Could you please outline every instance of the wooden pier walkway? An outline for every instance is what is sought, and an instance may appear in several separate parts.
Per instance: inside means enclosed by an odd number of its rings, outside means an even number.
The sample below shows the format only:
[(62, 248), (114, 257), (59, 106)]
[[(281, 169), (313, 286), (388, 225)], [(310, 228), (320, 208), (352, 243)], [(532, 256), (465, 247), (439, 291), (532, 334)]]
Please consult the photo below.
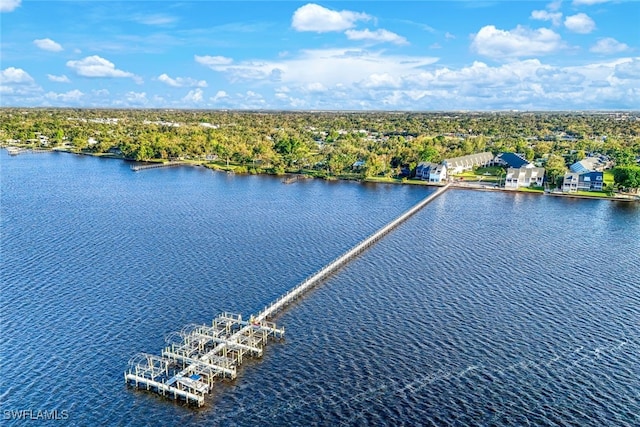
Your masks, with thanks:
[(284, 328), (279, 328), (269, 320), (291, 303), (385, 236), (449, 188), (449, 183), (436, 191), (391, 222), (279, 298), (261, 311), (247, 320), (243, 320), (240, 314), (222, 313), (213, 320), (211, 325), (188, 325), (181, 331), (169, 335), (166, 340), (168, 345), (159, 356), (142, 353), (135, 356), (130, 360), (128, 369), (124, 374), (126, 383), (140, 389), (150, 390), (169, 398), (183, 400), (201, 407), (216, 378), (236, 378), (237, 367), (241, 365), (245, 356), (261, 357), (268, 339), (284, 337)]
[(169, 162), (144, 164), (132, 165), (131, 168), (132, 171), (140, 171), (150, 169), (160, 168), (173, 167), (178, 166), (189, 165), (190, 163), (182, 161), (171, 161)]

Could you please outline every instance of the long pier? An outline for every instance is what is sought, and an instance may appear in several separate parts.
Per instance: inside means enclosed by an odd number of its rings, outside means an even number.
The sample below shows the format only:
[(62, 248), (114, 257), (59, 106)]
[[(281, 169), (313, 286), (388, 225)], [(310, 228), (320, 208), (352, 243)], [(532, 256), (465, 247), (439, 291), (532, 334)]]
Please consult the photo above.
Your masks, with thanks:
[(270, 338), (280, 338), (284, 336), (284, 328), (278, 328), (270, 319), (309, 290), (381, 239), (449, 188), (450, 183), (440, 188), (398, 217), (283, 295), (261, 311), (247, 320), (243, 320), (240, 314), (223, 313), (214, 318), (211, 325), (187, 325), (182, 331), (169, 334), (165, 340), (168, 346), (162, 351), (161, 356), (141, 353), (132, 358), (124, 375), (126, 383), (139, 389), (146, 389), (172, 399), (181, 399), (201, 407), (215, 380), (219, 378), (236, 378), (238, 369), (245, 356), (261, 357), (265, 345)]
[(132, 171), (140, 171), (150, 169), (170, 167), (180, 166), (185, 165), (189, 165), (189, 162), (177, 161), (171, 161), (169, 162), (155, 163), (132, 165), (131, 168)]

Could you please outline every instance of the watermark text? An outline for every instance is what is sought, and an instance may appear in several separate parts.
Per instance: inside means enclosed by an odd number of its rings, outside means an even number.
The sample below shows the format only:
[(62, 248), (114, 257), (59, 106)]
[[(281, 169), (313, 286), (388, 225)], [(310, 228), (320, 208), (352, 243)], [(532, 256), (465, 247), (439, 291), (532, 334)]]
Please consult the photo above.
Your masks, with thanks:
[(66, 410), (59, 410), (55, 409), (51, 410), (44, 410), (23, 409), (19, 410), (3, 410), (3, 420), (28, 420), (39, 421), (62, 420), (69, 420), (69, 412)]

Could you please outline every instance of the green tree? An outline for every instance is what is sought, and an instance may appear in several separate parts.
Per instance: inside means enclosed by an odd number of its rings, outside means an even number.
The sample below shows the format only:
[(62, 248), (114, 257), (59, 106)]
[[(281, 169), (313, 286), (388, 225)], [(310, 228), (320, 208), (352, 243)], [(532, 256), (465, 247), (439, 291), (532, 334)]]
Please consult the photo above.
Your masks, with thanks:
[(439, 153), (437, 149), (435, 147), (431, 146), (424, 146), (420, 152), (419, 155), (420, 161), (427, 162), (433, 162), (437, 161), (439, 157)]
[(556, 183), (558, 179), (566, 173), (567, 169), (565, 162), (563, 157), (555, 154), (551, 154), (547, 160), (545, 167), (548, 182)]
[(615, 161), (616, 166), (631, 166), (635, 164), (635, 156), (634, 152), (630, 149), (618, 149), (613, 152), (613, 157)]
[(622, 167), (617, 167), (613, 169), (614, 179), (614, 183), (621, 187), (633, 192), (637, 192), (640, 187), (640, 167), (636, 166), (624, 166)]

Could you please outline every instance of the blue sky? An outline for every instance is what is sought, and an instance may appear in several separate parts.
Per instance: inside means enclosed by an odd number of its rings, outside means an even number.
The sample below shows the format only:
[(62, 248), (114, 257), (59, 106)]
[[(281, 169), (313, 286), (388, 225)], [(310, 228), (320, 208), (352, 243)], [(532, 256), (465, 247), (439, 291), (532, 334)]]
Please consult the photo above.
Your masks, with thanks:
[(640, 109), (640, 2), (617, 0), (515, 1), (327, 1), (314, 3), (290, 1), (52, 1), (0, 0), (1, 47), (0, 68), (0, 105), (127, 108), (278, 109), (313, 110), (581, 110)]

